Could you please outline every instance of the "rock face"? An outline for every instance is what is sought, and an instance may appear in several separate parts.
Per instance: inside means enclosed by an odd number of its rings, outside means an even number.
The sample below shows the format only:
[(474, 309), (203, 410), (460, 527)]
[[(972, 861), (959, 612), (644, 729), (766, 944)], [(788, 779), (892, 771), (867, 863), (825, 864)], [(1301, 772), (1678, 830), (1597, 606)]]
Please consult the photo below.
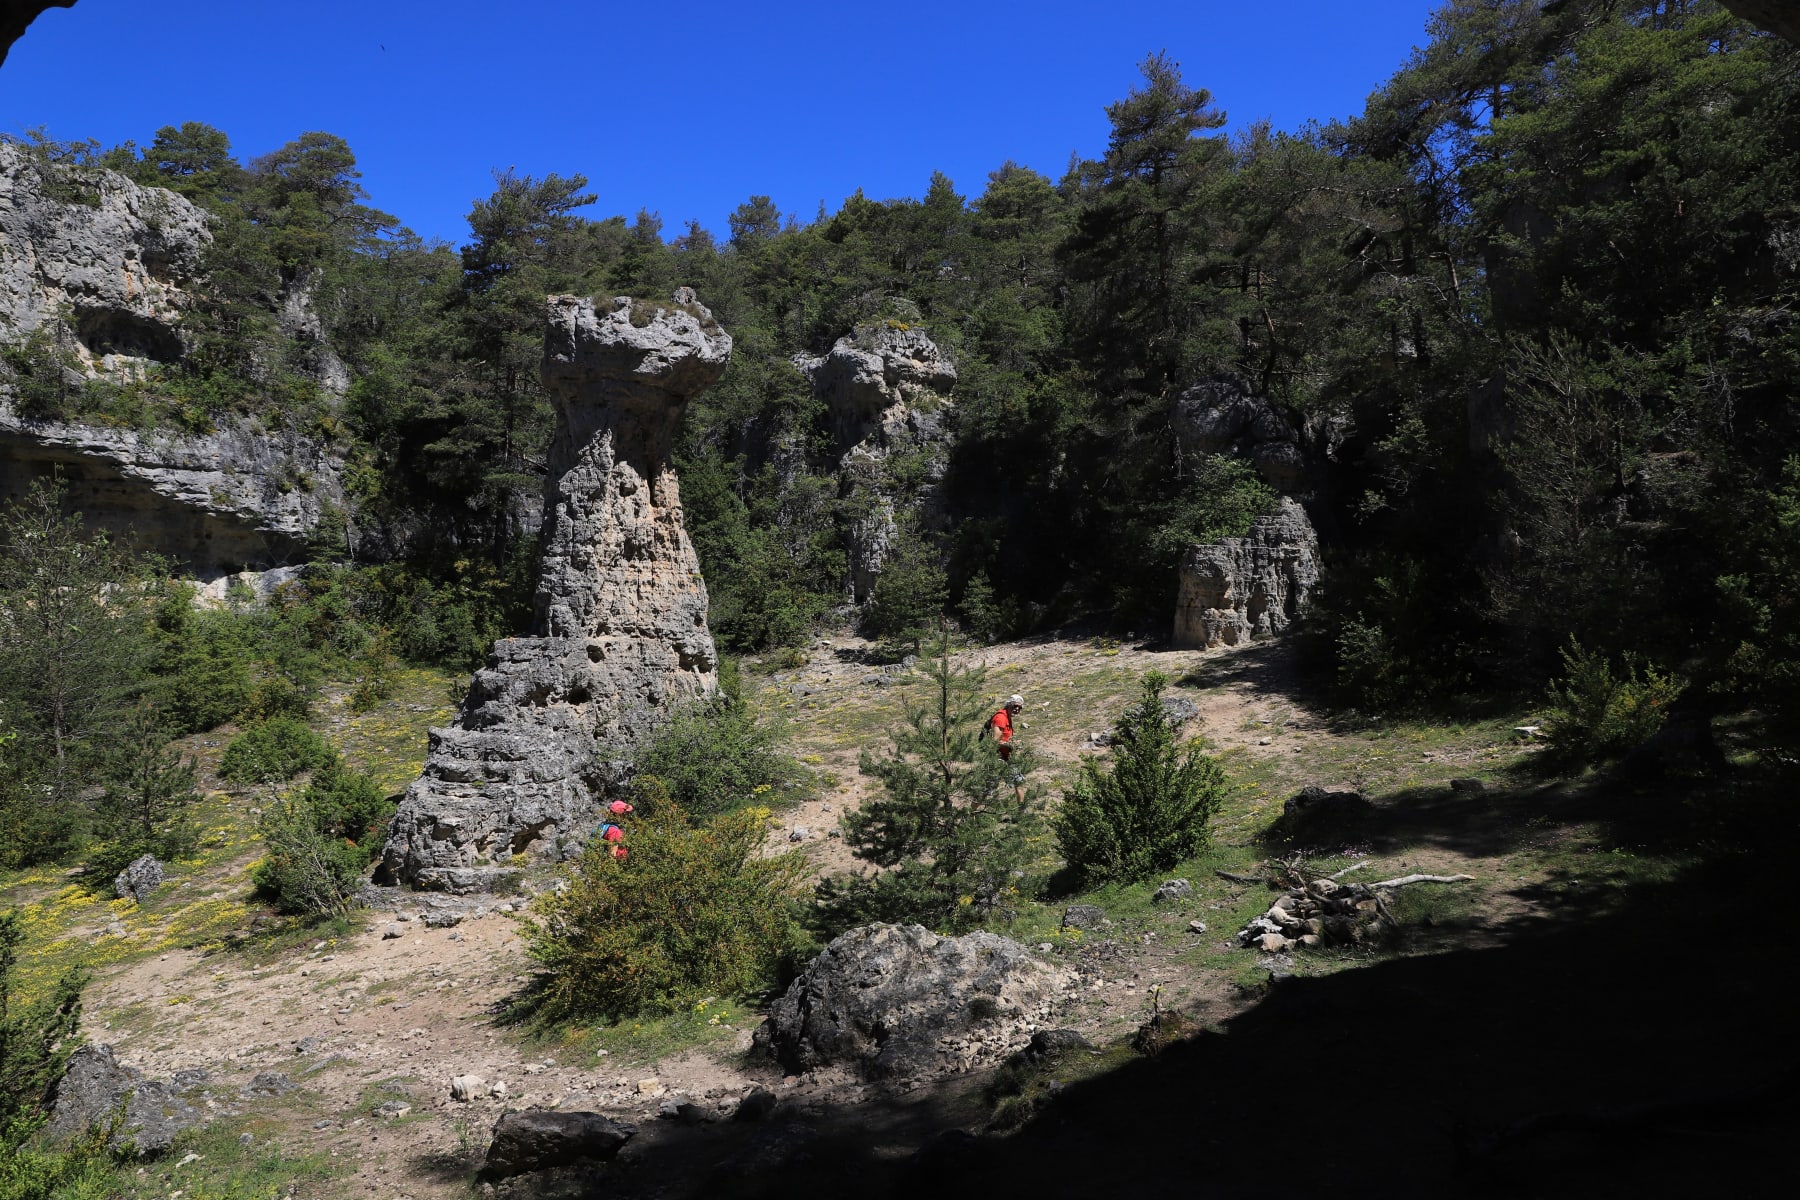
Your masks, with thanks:
[(1052, 1018), (1074, 980), (1071, 972), (1034, 960), (1020, 944), (984, 931), (953, 938), (936, 936), (922, 927), (879, 924), (852, 929), (834, 940), (773, 1005), (754, 1042), (791, 1073), (841, 1066), (864, 1078), (914, 1080), (966, 1070), (1017, 1051)]
[(490, 886), (506, 869), (495, 864), (523, 851), (549, 855), (575, 847), (596, 819), (598, 798), (617, 769), (602, 747), (620, 748), (649, 729), (675, 702), (716, 689), (716, 653), (707, 625), (707, 593), (683, 521), (676, 475), (668, 457), (686, 402), (723, 374), (731, 341), (685, 287), (672, 304), (551, 297), (542, 374), (557, 411), (534, 635), (498, 641), (474, 679), (456, 726), (432, 731), (427, 765), (400, 804), (383, 857), (383, 874), (426, 888), (468, 893)]
[(539, 1170), (591, 1161), (610, 1161), (636, 1132), (634, 1128), (591, 1112), (526, 1111), (505, 1113), (495, 1125), (493, 1140), (487, 1152), (482, 1176), (487, 1179), (500, 1179)]
[[(949, 444), (949, 394), (956, 383), (956, 369), (923, 331), (893, 320), (862, 328), (840, 339), (825, 357), (802, 356), (794, 360), (828, 407), (838, 458), (836, 468), (843, 496), (861, 501), (847, 536), (850, 600), (865, 603), (896, 542), (899, 513), (912, 509), (927, 529), (941, 527), (947, 520), (941, 492)], [(907, 472), (913, 483), (899, 484), (892, 468), (900, 457), (918, 457), (917, 470)]]
[(205, 1116), (184, 1098), (179, 1083), (143, 1079), (139, 1072), (118, 1062), (110, 1045), (89, 1045), (77, 1050), (63, 1079), (55, 1086), (51, 1099), (52, 1115), (47, 1130), (51, 1137), (63, 1139), (79, 1136), (91, 1126), (107, 1126), (123, 1102), (125, 1115), (109, 1141), (116, 1150), (131, 1146), (142, 1157), (166, 1152), (179, 1133), (204, 1123)]
[(1170, 424), (1180, 446), (1194, 453), (1232, 454), (1250, 461), (1268, 485), (1284, 493), (1302, 492), (1306, 484), (1306, 464), (1300, 448), (1299, 432), (1265, 400), (1252, 396), (1246, 383), (1234, 376), (1220, 376), (1205, 381), (1179, 394), (1170, 409)]
[(130, 532), (135, 543), (152, 548), (192, 574), (209, 581), (227, 573), (284, 564), (305, 557), (307, 541), (327, 515), (343, 510), (342, 462), (300, 436), (262, 433), (240, 422), (207, 434), (131, 430), (68, 423), (27, 421), (16, 416), (0, 394), (0, 502), (21, 497), (35, 480), (60, 473), (69, 486), (70, 501), (90, 525), (120, 535)]
[(1319, 554), (1316, 534), (1301, 504), (1284, 495), (1273, 512), (1257, 519), (1247, 536), (1189, 548), (1181, 561), (1174, 627), (1174, 644), (1181, 648), (1207, 648), (1220, 645), (1236, 645), (1282, 633), (1300, 613), (1319, 578)]
[(0, 339), (20, 341), (46, 321), (66, 316), (73, 349), (85, 364), (114, 367), (145, 361), (170, 362), (181, 358), (182, 342), (174, 326), (192, 300), (186, 288), (199, 273), (201, 258), (212, 240), (203, 211), (166, 189), (144, 187), (113, 171), (46, 164), (16, 144), (0, 142)]
[(146, 854), (134, 860), (118, 874), (114, 881), (115, 894), (120, 898), (128, 898), (140, 903), (161, 885), (165, 877), (163, 865), (153, 856)]

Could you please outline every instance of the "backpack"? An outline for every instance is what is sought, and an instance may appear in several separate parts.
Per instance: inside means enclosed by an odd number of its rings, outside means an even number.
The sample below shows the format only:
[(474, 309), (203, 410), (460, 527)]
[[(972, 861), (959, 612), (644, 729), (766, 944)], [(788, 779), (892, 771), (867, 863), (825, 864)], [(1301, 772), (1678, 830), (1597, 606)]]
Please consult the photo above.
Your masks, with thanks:
[(982, 729), (978, 740), (985, 741), (992, 735), (995, 721), (995, 715), (990, 715)]

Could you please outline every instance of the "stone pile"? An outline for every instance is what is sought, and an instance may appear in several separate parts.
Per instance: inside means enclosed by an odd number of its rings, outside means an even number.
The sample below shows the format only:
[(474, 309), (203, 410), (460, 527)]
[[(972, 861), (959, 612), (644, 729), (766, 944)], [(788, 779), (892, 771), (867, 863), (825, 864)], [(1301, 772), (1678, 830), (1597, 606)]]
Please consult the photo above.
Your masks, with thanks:
[(533, 636), (500, 640), (475, 676), (455, 726), (431, 731), (428, 764), (400, 803), (383, 856), (383, 878), (455, 893), (486, 891), (514, 874), (507, 862), (523, 852), (547, 857), (573, 852), (597, 822), (600, 798), (621, 776), (628, 748), (678, 702), (716, 690), (717, 655), (707, 625), (707, 594), (684, 523), (671, 450), (686, 404), (724, 373), (732, 341), (685, 287), (667, 305), (624, 298), (550, 297), (542, 375), (556, 412)]
[(1318, 879), (1284, 892), (1263, 915), (1256, 918), (1237, 934), (1238, 944), (1268, 952), (1360, 943), (1366, 939), (1377, 922), (1390, 919), (1385, 910), (1378, 887), (1370, 885), (1341, 884), (1329, 879)]

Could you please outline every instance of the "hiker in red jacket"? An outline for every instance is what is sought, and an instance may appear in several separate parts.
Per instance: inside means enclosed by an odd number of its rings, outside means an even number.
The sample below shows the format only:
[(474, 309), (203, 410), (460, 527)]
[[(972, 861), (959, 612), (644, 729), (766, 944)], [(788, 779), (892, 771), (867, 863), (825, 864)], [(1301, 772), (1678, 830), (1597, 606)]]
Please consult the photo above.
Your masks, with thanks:
[[(1003, 706), (988, 719), (982, 733), (984, 739), (991, 734), (996, 738), (998, 752), (1003, 761), (1010, 762), (1013, 754), (1014, 722), (1024, 703), (1021, 695), (1015, 694), (1008, 697)], [(1022, 803), (1024, 799), (1024, 791), (1022, 773), (1016, 770), (1010, 772), (1017, 800)]]

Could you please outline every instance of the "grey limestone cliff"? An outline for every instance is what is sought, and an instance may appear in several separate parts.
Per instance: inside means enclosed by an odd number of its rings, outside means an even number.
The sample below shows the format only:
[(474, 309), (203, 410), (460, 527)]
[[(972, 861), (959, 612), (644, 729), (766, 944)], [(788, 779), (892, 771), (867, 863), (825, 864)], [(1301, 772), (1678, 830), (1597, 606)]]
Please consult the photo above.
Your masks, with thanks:
[(432, 731), (428, 763), (401, 803), (384, 851), (383, 873), (420, 887), (465, 892), (490, 887), (514, 853), (553, 854), (580, 842), (614, 769), (606, 753), (648, 730), (674, 703), (716, 688), (716, 653), (707, 625), (707, 593), (683, 523), (677, 479), (669, 455), (686, 403), (723, 374), (732, 341), (685, 287), (672, 304), (551, 297), (542, 374), (557, 412), (534, 635), (498, 641), (473, 682), (456, 726)]
[(1190, 547), (1181, 561), (1174, 625), (1174, 644), (1180, 648), (1207, 648), (1222, 645), (1236, 645), (1282, 633), (1300, 613), (1319, 578), (1318, 539), (1303, 507), (1291, 497), (1281, 497), (1274, 511), (1257, 519), (1246, 536)]
[[(847, 536), (850, 599), (859, 604), (866, 602), (894, 545), (902, 515), (911, 510), (924, 529), (940, 527), (947, 519), (941, 494), (949, 441), (948, 408), (957, 373), (952, 363), (922, 330), (894, 320), (864, 327), (838, 340), (827, 355), (794, 360), (828, 407), (838, 457), (835, 466), (843, 496), (858, 502)], [(917, 484), (900, 486), (892, 467), (902, 456), (918, 456)]]

